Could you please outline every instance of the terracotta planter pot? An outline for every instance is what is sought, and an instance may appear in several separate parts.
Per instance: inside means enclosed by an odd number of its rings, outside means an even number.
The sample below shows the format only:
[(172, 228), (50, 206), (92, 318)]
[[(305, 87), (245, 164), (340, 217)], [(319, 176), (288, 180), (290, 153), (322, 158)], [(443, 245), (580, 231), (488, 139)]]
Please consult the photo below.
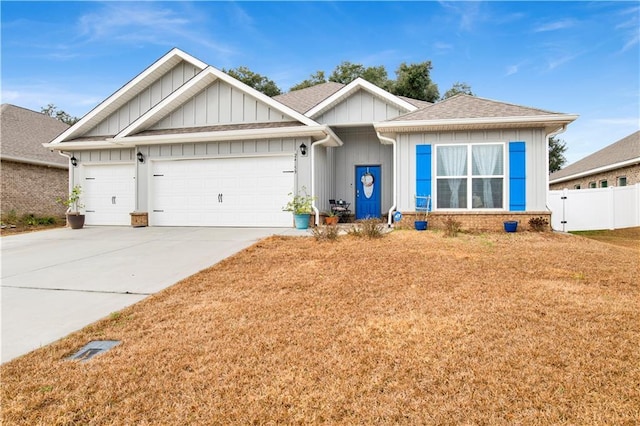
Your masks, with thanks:
[(325, 217), (325, 224), (328, 225), (334, 225), (338, 223), (339, 219), (339, 217), (337, 216), (327, 216), (329, 217)]

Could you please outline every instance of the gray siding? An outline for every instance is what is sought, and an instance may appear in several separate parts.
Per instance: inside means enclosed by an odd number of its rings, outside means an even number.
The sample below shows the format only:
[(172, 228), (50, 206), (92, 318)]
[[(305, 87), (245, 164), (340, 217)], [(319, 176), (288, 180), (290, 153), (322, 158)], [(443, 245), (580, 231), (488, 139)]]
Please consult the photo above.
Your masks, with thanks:
[(343, 147), (329, 148), (330, 154), (330, 166), (333, 170), (333, 185), (330, 198), (345, 200), (353, 204), (351, 210), (355, 212), (356, 189), (355, 174), (355, 166), (381, 165), (382, 184), (381, 203), (382, 214), (386, 213), (392, 205), (393, 159), (393, 149), (391, 145), (382, 145), (378, 138), (372, 126), (347, 129), (336, 129), (336, 133), (344, 143)]
[(349, 97), (331, 109), (314, 118), (318, 123), (333, 125), (338, 124), (361, 123), (370, 123), (388, 120), (396, 117), (407, 112), (392, 105), (364, 90), (359, 90)]
[[(526, 168), (527, 172), (526, 193), (526, 210), (531, 211), (546, 211), (547, 182), (546, 173), (547, 168), (546, 163), (548, 154), (544, 131), (540, 129), (510, 129), (508, 130), (472, 131), (402, 134), (397, 137), (397, 162), (398, 171), (397, 194), (397, 210), (402, 211), (414, 211), (414, 197), (416, 185), (416, 144), (429, 144), (434, 145), (443, 144), (480, 143), (484, 142), (491, 143), (507, 143), (513, 141), (526, 141)], [(507, 166), (505, 172), (505, 185), (504, 190), (507, 195), (506, 206), (509, 205), (508, 195), (509, 187)], [(432, 155), (432, 170), (436, 171), (435, 155)], [(508, 146), (505, 159), (508, 165)], [(432, 188), (432, 195), (436, 190)]]
[(227, 124), (292, 121), (292, 118), (281, 113), (255, 98), (228, 84), (218, 80), (163, 118), (151, 128), (154, 129), (162, 129), (209, 126), (223, 124)]
[(196, 75), (200, 71), (194, 66), (182, 61), (156, 81), (88, 132), (84, 136), (99, 136), (114, 135), (118, 133), (128, 126), (134, 121), (152, 108), (158, 103), (176, 90), (186, 82)]

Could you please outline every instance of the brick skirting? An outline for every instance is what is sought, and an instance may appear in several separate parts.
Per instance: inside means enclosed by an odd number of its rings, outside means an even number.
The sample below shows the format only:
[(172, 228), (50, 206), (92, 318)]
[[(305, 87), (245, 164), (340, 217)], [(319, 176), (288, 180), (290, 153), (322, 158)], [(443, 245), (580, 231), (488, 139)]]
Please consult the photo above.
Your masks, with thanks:
[[(429, 229), (445, 229), (445, 222), (448, 218), (452, 218), (461, 224), (460, 229), (463, 231), (479, 231), (504, 232), (504, 227), (503, 223), (506, 221), (518, 221), (518, 231), (525, 231), (530, 230), (529, 221), (532, 218), (541, 217), (546, 218), (549, 223), (551, 222), (551, 212), (547, 211), (537, 212), (473, 212), (461, 212), (457, 213), (431, 212), (427, 217)], [(415, 212), (402, 212), (403, 217), (401, 221), (394, 224), (397, 229), (414, 229)], [(546, 230), (552, 230), (549, 224)]]

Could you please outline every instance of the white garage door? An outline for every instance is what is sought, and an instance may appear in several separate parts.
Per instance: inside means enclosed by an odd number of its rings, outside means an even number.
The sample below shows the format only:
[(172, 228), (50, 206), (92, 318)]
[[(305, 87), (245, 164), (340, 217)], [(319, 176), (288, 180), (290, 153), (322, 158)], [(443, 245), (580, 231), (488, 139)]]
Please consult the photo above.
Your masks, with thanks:
[(131, 225), (130, 215), (135, 209), (135, 166), (131, 164), (109, 164), (107, 165), (91, 165), (83, 166), (83, 172), (81, 201), (85, 206), (85, 225)]
[(287, 203), (294, 186), (294, 156), (272, 156), (268, 157), (255, 157), (212, 159), (165, 161), (153, 162), (150, 202), (150, 226), (226, 226), (287, 227), (292, 226), (292, 216), (290, 212), (283, 212), (282, 208)]

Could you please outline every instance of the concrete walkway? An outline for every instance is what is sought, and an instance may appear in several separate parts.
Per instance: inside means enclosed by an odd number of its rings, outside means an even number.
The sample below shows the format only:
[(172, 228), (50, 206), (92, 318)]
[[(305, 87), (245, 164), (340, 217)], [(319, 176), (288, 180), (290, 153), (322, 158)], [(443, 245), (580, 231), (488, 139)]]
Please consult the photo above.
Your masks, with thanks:
[(270, 235), (309, 235), (307, 231), (301, 231), (290, 228), (250, 228), (86, 227), (80, 230), (61, 228), (0, 238), (2, 261), (0, 302), (1, 308), (1, 362), (5, 362), (62, 338), (70, 333), (128, 306), (228, 257)]

